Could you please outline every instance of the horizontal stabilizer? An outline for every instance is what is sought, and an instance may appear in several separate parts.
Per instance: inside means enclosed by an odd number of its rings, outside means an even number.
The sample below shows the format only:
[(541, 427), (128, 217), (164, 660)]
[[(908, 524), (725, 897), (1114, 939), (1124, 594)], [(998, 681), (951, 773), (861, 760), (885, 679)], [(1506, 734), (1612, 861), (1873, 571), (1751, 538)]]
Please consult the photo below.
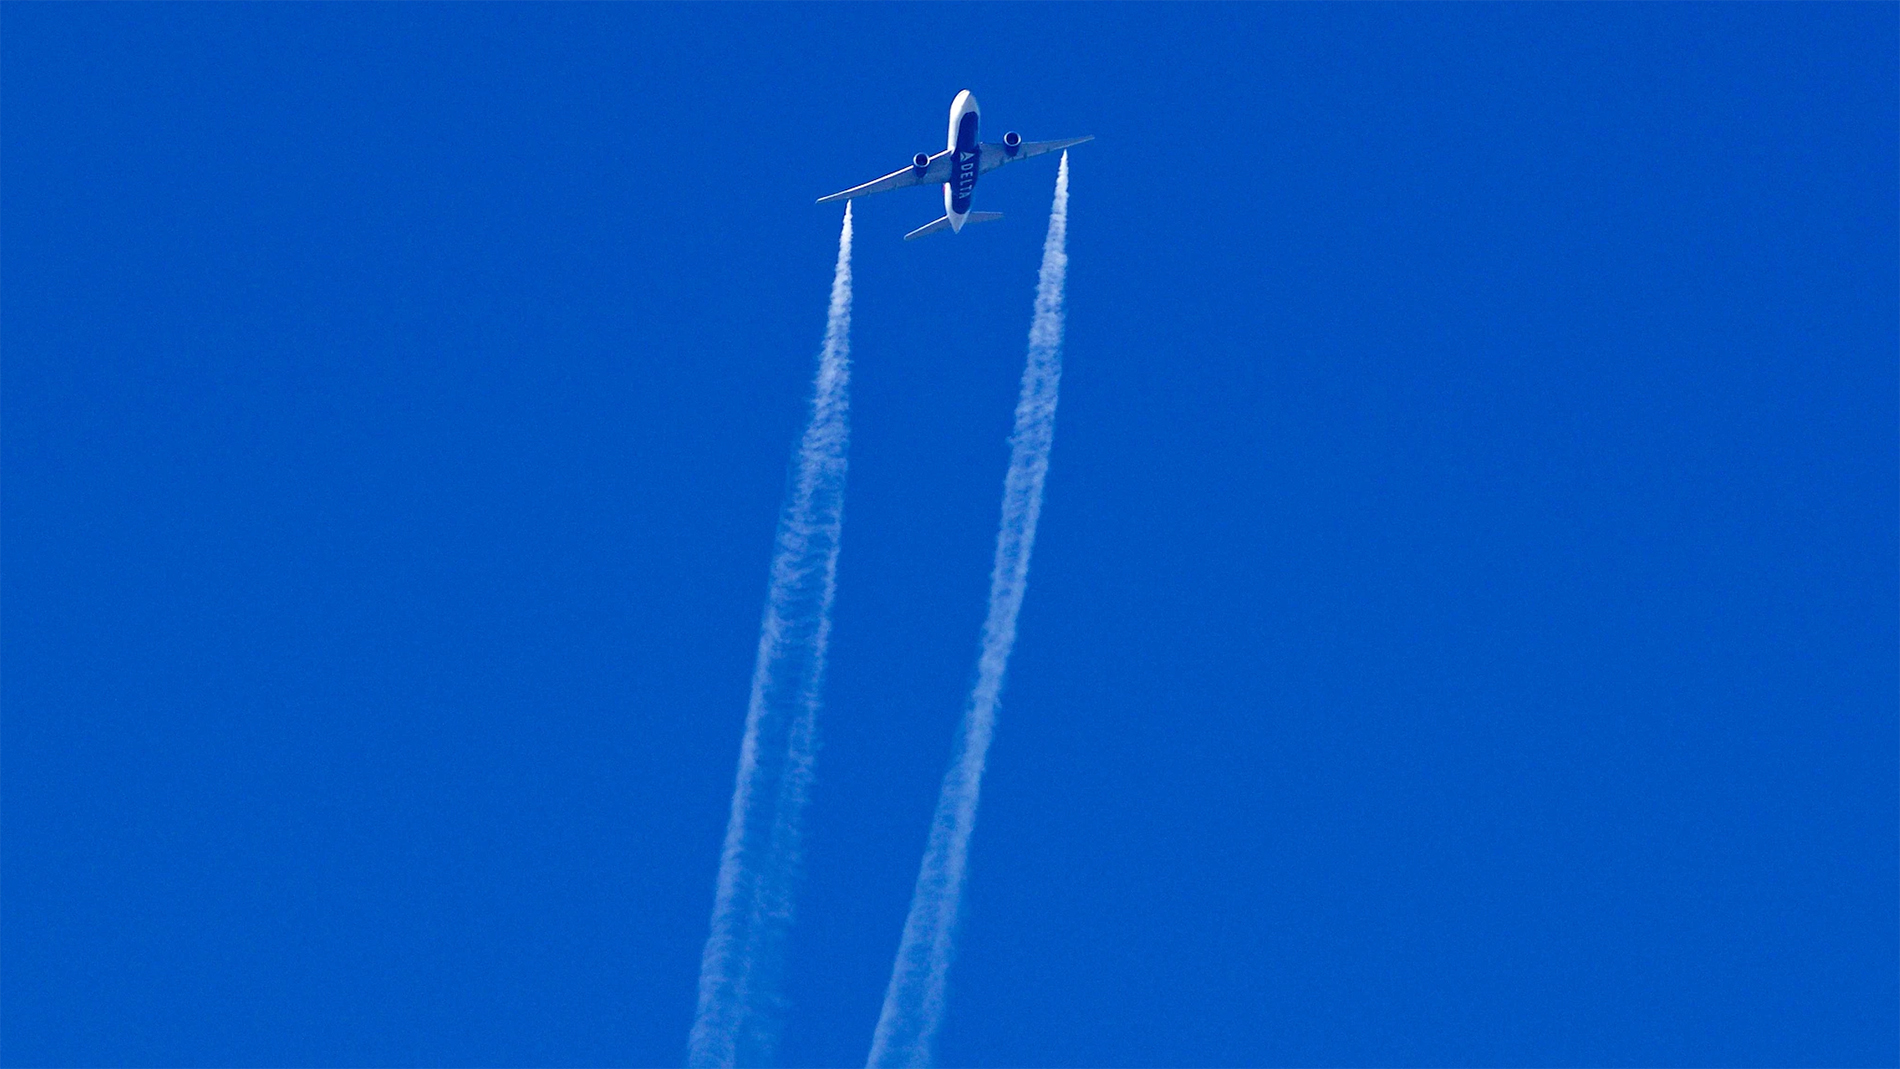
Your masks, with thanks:
[(905, 235), (904, 240), (911, 240), (949, 229), (949, 219), (945, 215)]
[[(947, 215), (905, 235), (905, 240), (911, 240), (950, 229), (950, 221)], [(1003, 212), (981, 212), (971, 211), (964, 218), (964, 225), (982, 222), (994, 221), (1002, 218)]]

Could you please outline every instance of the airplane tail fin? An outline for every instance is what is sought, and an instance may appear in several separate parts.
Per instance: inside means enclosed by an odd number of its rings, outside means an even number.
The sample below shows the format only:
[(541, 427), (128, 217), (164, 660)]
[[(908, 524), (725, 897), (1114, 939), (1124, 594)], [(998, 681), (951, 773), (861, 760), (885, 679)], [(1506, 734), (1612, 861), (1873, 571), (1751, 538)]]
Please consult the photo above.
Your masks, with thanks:
[[(948, 216), (944, 216), (905, 235), (905, 240), (911, 240), (950, 229), (950, 222)], [(983, 212), (973, 211), (966, 214), (964, 221), (965, 225), (982, 222), (994, 221), (1002, 218), (1003, 212)]]

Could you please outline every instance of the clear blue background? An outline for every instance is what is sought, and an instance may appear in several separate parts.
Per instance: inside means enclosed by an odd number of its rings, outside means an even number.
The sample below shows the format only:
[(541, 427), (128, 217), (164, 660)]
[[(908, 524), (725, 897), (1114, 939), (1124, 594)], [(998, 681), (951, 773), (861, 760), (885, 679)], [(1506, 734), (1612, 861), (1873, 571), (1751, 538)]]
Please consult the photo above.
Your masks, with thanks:
[[(667, 1065), (683, 1059), (778, 505), (820, 335), (840, 213), (811, 201), (940, 146), (950, 96), (972, 87), (989, 136), (1100, 136), (1074, 154), (1068, 361), (1047, 504), (980, 823), (943, 1061), (971, 1065), (1891, 1065), (1896, 1062), (1897, 848), (1896, 36), (1894, 5), (761, 7), (8, 5), (0, 13), (4, 706), (0, 1055), (9, 1065)], [(903, 191), (860, 204), (851, 485), (806, 890), (787, 974), (786, 1064), (862, 1063), (973, 656), (1054, 163), (994, 173), (977, 193), (1005, 222), (910, 245), (897, 239), (942, 211), (935, 193)]]

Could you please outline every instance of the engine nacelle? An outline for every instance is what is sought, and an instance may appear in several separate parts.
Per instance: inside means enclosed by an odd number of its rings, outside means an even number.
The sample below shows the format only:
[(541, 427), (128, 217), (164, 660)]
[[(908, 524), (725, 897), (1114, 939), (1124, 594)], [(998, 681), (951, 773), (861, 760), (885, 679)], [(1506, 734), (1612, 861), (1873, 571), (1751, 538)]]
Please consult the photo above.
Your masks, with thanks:
[(1005, 150), (1009, 155), (1014, 156), (1019, 150), (1022, 143), (1021, 135), (1013, 130), (1004, 134), (1003, 143)]
[(930, 162), (930, 157), (927, 153), (919, 152), (912, 158), (912, 166), (920, 172), (928, 169)]

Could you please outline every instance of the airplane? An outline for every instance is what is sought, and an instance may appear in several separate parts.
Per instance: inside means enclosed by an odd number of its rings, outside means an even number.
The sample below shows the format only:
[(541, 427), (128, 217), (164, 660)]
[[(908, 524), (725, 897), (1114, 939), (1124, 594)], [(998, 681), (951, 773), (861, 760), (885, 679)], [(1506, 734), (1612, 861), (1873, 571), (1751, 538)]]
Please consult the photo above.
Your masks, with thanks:
[(1063, 149), (1092, 140), (1093, 136), (1051, 141), (1025, 142), (1014, 130), (1006, 133), (1001, 144), (977, 142), (979, 108), (975, 96), (967, 89), (959, 92), (950, 106), (947, 148), (935, 154), (917, 153), (909, 166), (880, 178), (818, 199), (818, 203), (833, 202), (915, 185), (942, 183), (946, 215), (905, 235), (907, 241), (943, 231), (959, 232), (965, 224), (999, 220), (1003, 213), (970, 211), (972, 196), (978, 177), (1007, 163)]

